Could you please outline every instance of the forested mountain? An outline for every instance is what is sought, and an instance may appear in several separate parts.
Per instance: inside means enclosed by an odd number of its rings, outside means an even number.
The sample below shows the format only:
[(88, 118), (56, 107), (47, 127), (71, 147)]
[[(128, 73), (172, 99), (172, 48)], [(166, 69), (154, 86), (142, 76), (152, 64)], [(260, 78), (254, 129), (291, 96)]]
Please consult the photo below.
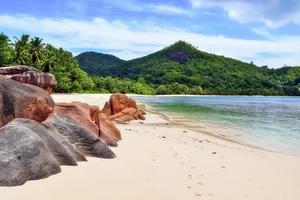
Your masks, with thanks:
[(111, 76), (121, 78), (127, 78), (136, 81), (143, 78), (146, 83), (155, 89), (156, 93), (161, 94), (219, 94), (280, 95), (299, 95), (300, 67), (286, 67), (278, 69), (270, 69), (266, 67), (258, 67), (253, 64), (200, 51), (184, 41), (180, 41), (162, 50), (144, 57), (128, 61), (123, 61), (114, 57), (101, 54), (84, 53), (76, 57), (82, 69), (103, 76)]
[(111, 55), (89, 52), (78, 55), (75, 59), (71, 53), (61, 48), (57, 48), (49, 44), (45, 44), (41, 38), (27, 35), (23, 35), (19, 38), (15, 38), (11, 41), (5, 34), (0, 34), (0, 66), (19, 65), (27, 65), (32, 66), (45, 72), (50, 72), (54, 74), (58, 82), (58, 88), (67, 90), (71, 92), (77, 92), (110, 93), (115, 92), (145, 94), (209, 94), (242, 95), (300, 95), (300, 67), (285, 67), (278, 69), (270, 69), (266, 67), (260, 67), (237, 60), (200, 51), (189, 44), (180, 41), (162, 50), (144, 57), (128, 61), (125, 61)]
[(103, 71), (110, 71), (110, 69), (118, 66), (122, 65), (124, 61), (120, 59), (115, 56), (107, 54), (98, 53), (94, 52), (85, 52), (75, 57), (81, 65), (81, 68), (85, 71), (92, 74), (96, 74), (101, 75)]

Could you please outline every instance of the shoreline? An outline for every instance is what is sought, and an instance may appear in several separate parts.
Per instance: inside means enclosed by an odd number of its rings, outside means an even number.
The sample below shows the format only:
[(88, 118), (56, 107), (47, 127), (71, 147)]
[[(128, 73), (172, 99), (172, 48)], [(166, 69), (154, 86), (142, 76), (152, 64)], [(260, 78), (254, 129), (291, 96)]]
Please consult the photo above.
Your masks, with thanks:
[[(145, 121), (134, 121), (127, 124), (117, 124), (122, 134), (122, 139), (117, 148), (112, 148), (117, 157), (112, 160), (88, 158), (88, 162), (82, 162), (76, 167), (63, 166), (61, 173), (48, 178), (35, 181), (30, 181), (21, 186), (9, 188), (0, 186), (0, 194), (2, 199), (8, 199), (21, 200), (25, 199), (38, 200), (42, 196), (44, 200), (60, 199), (69, 200), (96, 200), (100, 199), (141, 200), (162, 200), (169, 199), (180, 200), (184, 199), (191, 200), (205, 199), (220, 200), (233, 200), (237, 199), (252, 200), (263, 200), (267, 199), (278, 200), (300, 200), (298, 189), (300, 182), (299, 168), (300, 164), (300, 158), (266, 151), (249, 147), (212, 136), (203, 134), (178, 125), (174, 126), (159, 115), (148, 111)], [(81, 101), (102, 107), (109, 95), (78, 95), (52, 95), (56, 102)]]
[[(231, 138), (226, 137), (221, 135), (215, 134), (211, 131), (200, 130), (196, 128), (204, 127), (205, 126), (197, 125), (193, 126), (192, 124), (189, 124), (182, 122), (175, 121), (171, 119), (172, 118), (168, 116), (173, 114), (170, 113), (166, 114), (157, 111), (151, 110), (151, 108), (149, 109), (144, 109), (148, 112), (152, 112), (150, 113), (156, 114), (160, 116), (165, 120), (176, 126), (183, 127), (188, 129), (200, 133), (198, 134), (203, 134), (207, 135), (220, 139), (230, 142), (248, 147), (266, 151), (271, 152), (278, 153), (286, 155), (290, 155), (288, 154), (287, 154), (270, 150), (257, 146), (245, 143), (241, 141), (239, 141), (235, 138), (230, 136)], [(143, 104), (149, 107), (151, 107), (151, 106), (147, 104)], [(300, 156), (296, 156), (296, 157), (300, 157)], [(187, 120), (189, 120), (188, 118)]]
[[(162, 117), (163, 119), (176, 126), (182, 127), (200, 133), (198, 134), (203, 134), (217, 138), (225, 141), (230, 142), (241, 145), (246, 147), (253, 148), (259, 150), (290, 156), (294, 156), (295, 157), (300, 158), (300, 155), (298, 155), (290, 153), (277, 151), (262, 147), (239, 140), (235, 136), (231, 135), (219, 134), (214, 133), (214, 131), (204, 130), (199, 130), (199, 128), (203, 129), (204, 128), (208, 128), (204, 126), (200, 124), (201, 125), (195, 125), (183, 122), (176, 121), (170, 117), (173, 116), (178, 116), (173, 113), (167, 112), (169, 113), (164, 113), (157, 111), (154, 110), (153, 106), (150, 105), (146, 103), (141, 104), (146, 106), (144, 107), (149, 107), (149, 109), (146, 108), (145, 110), (154, 114), (156, 114)], [(183, 118), (190, 122), (195, 123), (195, 122), (187, 118)], [(196, 123), (200, 123), (202, 122), (198, 122)], [(182, 117), (184, 116), (179, 116)]]
[[(183, 116), (168, 112), (164, 113), (155, 110), (155, 108), (151, 105), (147, 103), (136, 101), (140, 105), (144, 105), (144, 109), (149, 112), (159, 115), (165, 120), (175, 125), (183, 127), (199, 133), (207, 135), (223, 140), (241, 145), (252, 148), (262, 150), (267, 152), (271, 152), (280, 154), (284, 155), (293, 156), (300, 158), (300, 155), (292, 154), (294, 153), (283, 152), (279, 150), (274, 150), (259, 146), (260, 145), (251, 144), (241, 140), (233, 135), (227, 134), (215, 134), (216, 130), (203, 130), (203, 128), (209, 128), (206, 126), (190, 124), (183, 122), (176, 121), (171, 117), (174, 116), (178, 116), (183, 117)], [(75, 95), (81, 96), (83, 98), (95, 97), (99, 96), (99, 95), (108, 99), (111, 94), (107, 93), (108, 94), (98, 94), (92, 93), (94, 94), (82, 93), (84, 94), (78, 93), (74, 93), (66, 94), (56, 93), (53, 95), (60, 96), (67, 96), (72, 97)], [(148, 95), (130, 94), (125, 94), (130, 97), (141, 96), (151, 97), (160, 96), (171, 96), (175, 97), (180, 96), (244, 96), (246, 97), (250, 95)], [(195, 122), (187, 118), (183, 118), (190, 122), (195, 123)], [(103, 102), (99, 102), (100, 103), (100, 107), (104, 104), (104, 100)], [(273, 97), (271, 96), (261, 96), (262, 97)], [(261, 95), (251, 95), (252, 96), (256, 96), (261, 97), (259, 96)], [(65, 99), (69, 102), (73, 101), (71, 100)], [(99, 103), (97, 102), (92, 102), (95, 104)], [(202, 130), (199, 130), (199, 128), (202, 128)], [(148, 110), (146, 107), (150, 108)]]

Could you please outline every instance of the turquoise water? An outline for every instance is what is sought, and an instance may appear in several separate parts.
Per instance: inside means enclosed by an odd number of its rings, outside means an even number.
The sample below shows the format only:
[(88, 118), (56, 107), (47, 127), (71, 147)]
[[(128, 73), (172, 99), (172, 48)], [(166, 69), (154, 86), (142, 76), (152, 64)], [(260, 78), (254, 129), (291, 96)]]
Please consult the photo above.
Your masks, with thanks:
[(195, 123), (202, 124), (212, 128), (220, 134), (226, 134), (241, 141), (267, 149), (300, 156), (300, 97), (274, 97), (252, 96), (136, 96), (135, 99), (142, 103), (148, 103), (155, 107), (158, 111), (163, 112), (174, 113), (184, 118), (189, 119)]

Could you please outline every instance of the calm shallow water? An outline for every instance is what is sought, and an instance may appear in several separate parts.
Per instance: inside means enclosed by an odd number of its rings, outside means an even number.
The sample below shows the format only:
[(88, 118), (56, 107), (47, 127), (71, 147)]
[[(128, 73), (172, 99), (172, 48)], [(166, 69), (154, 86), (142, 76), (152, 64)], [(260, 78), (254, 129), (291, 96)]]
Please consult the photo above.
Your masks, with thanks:
[(148, 103), (155, 107), (158, 111), (163, 112), (174, 113), (183, 118), (189, 119), (199, 124), (205, 124), (208, 128), (212, 128), (220, 134), (226, 134), (234, 137), (241, 141), (267, 149), (300, 156), (300, 97), (274, 97), (252, 96), (144, 96), (136, 96), (135, 99), (142, 103)]

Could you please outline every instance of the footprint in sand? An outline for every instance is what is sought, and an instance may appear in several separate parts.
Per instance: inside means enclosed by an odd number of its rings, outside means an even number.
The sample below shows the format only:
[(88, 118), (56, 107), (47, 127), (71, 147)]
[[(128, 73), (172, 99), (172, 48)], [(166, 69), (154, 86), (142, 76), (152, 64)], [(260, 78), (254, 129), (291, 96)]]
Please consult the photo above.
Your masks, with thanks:
[(204, 184), (202, 182), (198, 182), (198, 186), (199, 185), (203, 186)]

